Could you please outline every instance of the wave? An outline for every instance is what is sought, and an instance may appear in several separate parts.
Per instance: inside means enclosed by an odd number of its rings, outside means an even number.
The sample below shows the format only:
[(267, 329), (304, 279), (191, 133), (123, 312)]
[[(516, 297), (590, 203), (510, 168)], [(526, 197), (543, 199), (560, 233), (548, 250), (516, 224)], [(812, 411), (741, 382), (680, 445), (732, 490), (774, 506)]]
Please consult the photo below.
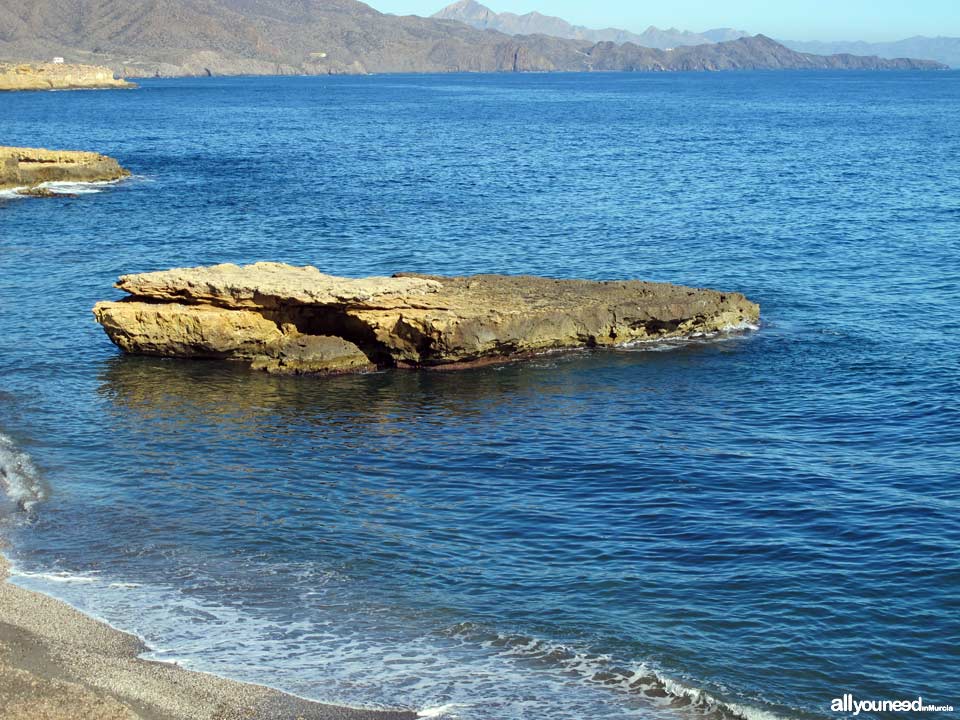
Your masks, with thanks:
[(447, 718), (456, 717), (455, 712), (457, 708), (464, 707), (464, 705), (455, 703), (450, 703), (441, 706), (422, 709), (417, 714), (417, 718)]
[(676, 679), (647, 661), (631, 666), (619, 663), (606, 654), (585, 652), (560, 643), (518, 635), (490, 634), (470, 623), (465, 623), (452, 628), (451, 635), (463, 640), (476, 642), (497, 652), (503, 659), (561, 672), (566, 676), (589, 684), (602, 686), (611, 690), (642, 696), (652, 704), (665, 710), (692, 718), (708, 718), (712, 720), (785, 720), (782, 716), (768, 710), (722, 698), (694, 685)]
[[(80, 195), (97, 194), (112, 186), (117, 185), (131, 178), (122, 178), (117, 180), (80, 182), (66, 181), (51, 181), (36, 185), (33, 189), (49, 190), (53, 195), (66, 197)], [(27, 199), (29, 196), (20, 192), (31, 188), (25, 186), (0, 190), (0, 201), (4, 200)]]
[(0, 432), (0, 516), (21, 512), (29, 513), (48, 497), (48, 490), (44, 481), (29, 455), (18, 448), (11, 438)]
[(63, 195), (67, 196), (72, 195), (97, 194), (112, 186), (117, 185), (125, 180), (123, 178), (118, 180), (102, 181), (75, 182), (69, 181), (52, 181), (40, 184), (38, 188), (48, 190), (56, 195)]
[(710, 332), (699, 331), (680, 337), (642, 339), (616, 345), (614, 349), (621, 351), (663, 351), (703, 343), (715, 343), (741, 339), (761, 329), (761, 324), (741, 321)]
[(18, 577), (58, 583), (91, 584), (97, 582), (97, 578), (92, 576), (80, 574), (71, 573), (63, 571), (43, 573), (44, 572), (28, 572), (13, 568), (11, 574)]
[(26, 199), (26, 195), (25, 197), (18, 192), (24, 188), (9, 188), (0, 190), (0, 201), (7, 200)]
[(250, 617), (242, 608), (208, 602), (170, 586), (153, 586), (90, 573), (14, 568), (10, 571), (19, 585), (53, 595), (96, 618), (139, 636), (152, 648), (142, 657), (253, 683), (274, 677), (278, 689), (303, 697), (344, 706), (383, 709), (382, 697), (391, 697), (398, 707), (414, 710), (419, 717), (452, 720), (524, 716), (531, 692), (537, 692), (538, 718), (588, 717), (588, 709), (603, 707), (592, 717), (656, 720), (783, 720), (786, 716), (770, 711), (761, 697), (748, 702), (700, 687), (700, 681), (678, 678), (649, 662), (623, 662), (589, 649), (519, 634), (507, 634), (473, 623), (460, 623), (415, 638), (401, 639), (351, 631), (349, 618), (339, 612), (307, 622)]

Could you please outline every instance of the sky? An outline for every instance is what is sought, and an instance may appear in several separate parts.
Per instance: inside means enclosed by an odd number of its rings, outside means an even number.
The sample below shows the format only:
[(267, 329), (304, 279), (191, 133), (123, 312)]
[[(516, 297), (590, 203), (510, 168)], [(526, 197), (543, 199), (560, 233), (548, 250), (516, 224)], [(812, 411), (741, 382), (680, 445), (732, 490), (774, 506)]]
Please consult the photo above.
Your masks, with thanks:
[[(788, 40), (856, 40), (879, 41), (901, 39), (915, 35), (936, 35), (960, 36), (960, 0), (589, 0), (477, 0), (495, 11), (523, 13), (535, 10), (545, 14), (560, 16), (573, 23), (590, 27), (615, 27), (641, 32), (651, 25), (701, 31), (717, 27), (729, 27)], [(365, 0), (381, 12), (429, 16), (454, 0)]]

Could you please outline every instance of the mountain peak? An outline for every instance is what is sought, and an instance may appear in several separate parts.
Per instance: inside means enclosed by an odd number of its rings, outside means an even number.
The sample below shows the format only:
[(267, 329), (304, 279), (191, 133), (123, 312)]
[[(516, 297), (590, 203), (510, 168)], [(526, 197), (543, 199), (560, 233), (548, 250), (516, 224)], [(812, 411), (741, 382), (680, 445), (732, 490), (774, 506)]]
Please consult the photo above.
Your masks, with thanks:
[(431, 16), (438, 19), (455, 20), (482, 30), (495, 30), (508, 35), (545, 35), (559, 38), (594, 42), (612, 42), (619, 45), (629, 43), (644, 47), (661, 49), (713, 43), (711, 39), (699, 34), (672, 28), (664, 31), (652, 25), (640, 34), (617, 28), (595, 29), (574, 25), (561, 18), (534, 11), (522, 15), (511, 13), (496, 13), (475, 0), (459, 0)]
[(474, 0), (460, 0), (448, 6), (431, 16), (432, 18), (466, 21), (466, 19), (480, 19), (497, 15), (491, 9)]

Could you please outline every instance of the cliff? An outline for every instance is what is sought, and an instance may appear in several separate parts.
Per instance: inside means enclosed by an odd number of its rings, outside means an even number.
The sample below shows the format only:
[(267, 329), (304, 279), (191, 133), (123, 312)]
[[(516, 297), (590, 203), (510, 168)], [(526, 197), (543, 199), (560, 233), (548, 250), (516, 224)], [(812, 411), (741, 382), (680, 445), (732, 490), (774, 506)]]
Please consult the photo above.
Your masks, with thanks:
[(55, 151), (40, 149), (9, 147), (0, 147), (0, 189), (17, 188), (29, 188), (46, 182), (57, 181), (82, 182), (110, 181), (117, 180), (130, 175), (115, 159), (92, 152), (64, 151)]
[(132, 88), (136, 86), (125, 80), (115, 78), (114, 73), (111, 68), (77, 64), (10, 64), (0, 63), (0, 91), (87, 89)]
[(241, 268), (232, 264), (122, 276), (116, 286), (130, 295), (122, 301), (97, 303), (93, 314), (115, 344), (128, 353), (228, 360), (271, 372), (290, 373), (360, 372), (380, 368), (449, 368), (517, 358), (550, 350), (614, 346), (632, 342), (668, 339), (715, 332), (759, 320), (759, 307), (740, 294), (637, 281), (598, 282), (498, 275), (453, 277), (401, 274), (392, 277), (352, 279), (329, 276), (312, 267), (296, 267), (275, 263), (259, 263)]
[[(112, 4), (96, 0), (31, 0), (26, 8), (21, 0), (0, 0), (0, 58), (66, 57), (68, 61), (105, 65), (124, 77), (197, 75), (461, 72), (684, 70), (695, 69), (784, 68), (933, 69), (941, 66), (923, 61), (887, 61), (841, 55), (821, 62), (779, 46), (775, 51), (754, 38), (666, 51), (587, 38), (563, 38), (540, 34), (512, 35), (476, 28), (458, 21), (383, 14), (355, 0), (135, 0)], [(622, 40), (624, 35), (602, 36)]]

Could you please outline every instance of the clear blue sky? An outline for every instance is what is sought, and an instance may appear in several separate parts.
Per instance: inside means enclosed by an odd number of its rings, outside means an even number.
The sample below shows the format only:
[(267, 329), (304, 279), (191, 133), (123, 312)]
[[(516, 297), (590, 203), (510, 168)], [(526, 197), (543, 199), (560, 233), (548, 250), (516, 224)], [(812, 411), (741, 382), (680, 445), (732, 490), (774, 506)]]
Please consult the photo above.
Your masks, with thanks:
[[(478, 0), (497, 12), (507, 11), (521, 13), (537, 10), (543, 13), (562, 17), (571, 22), (592, 27), (612, 26), (640, 32), (650, 25), (700, 31), (716, 27), (731, 27), (783, 39), (802, 40), (894, 40), (916, 35), (937, 35), (960, 36), (960, 0), (630, 0), (492, 0), (485, 2)], [(430, 15), (454, 0), (365, 0), (383, 13)]]

